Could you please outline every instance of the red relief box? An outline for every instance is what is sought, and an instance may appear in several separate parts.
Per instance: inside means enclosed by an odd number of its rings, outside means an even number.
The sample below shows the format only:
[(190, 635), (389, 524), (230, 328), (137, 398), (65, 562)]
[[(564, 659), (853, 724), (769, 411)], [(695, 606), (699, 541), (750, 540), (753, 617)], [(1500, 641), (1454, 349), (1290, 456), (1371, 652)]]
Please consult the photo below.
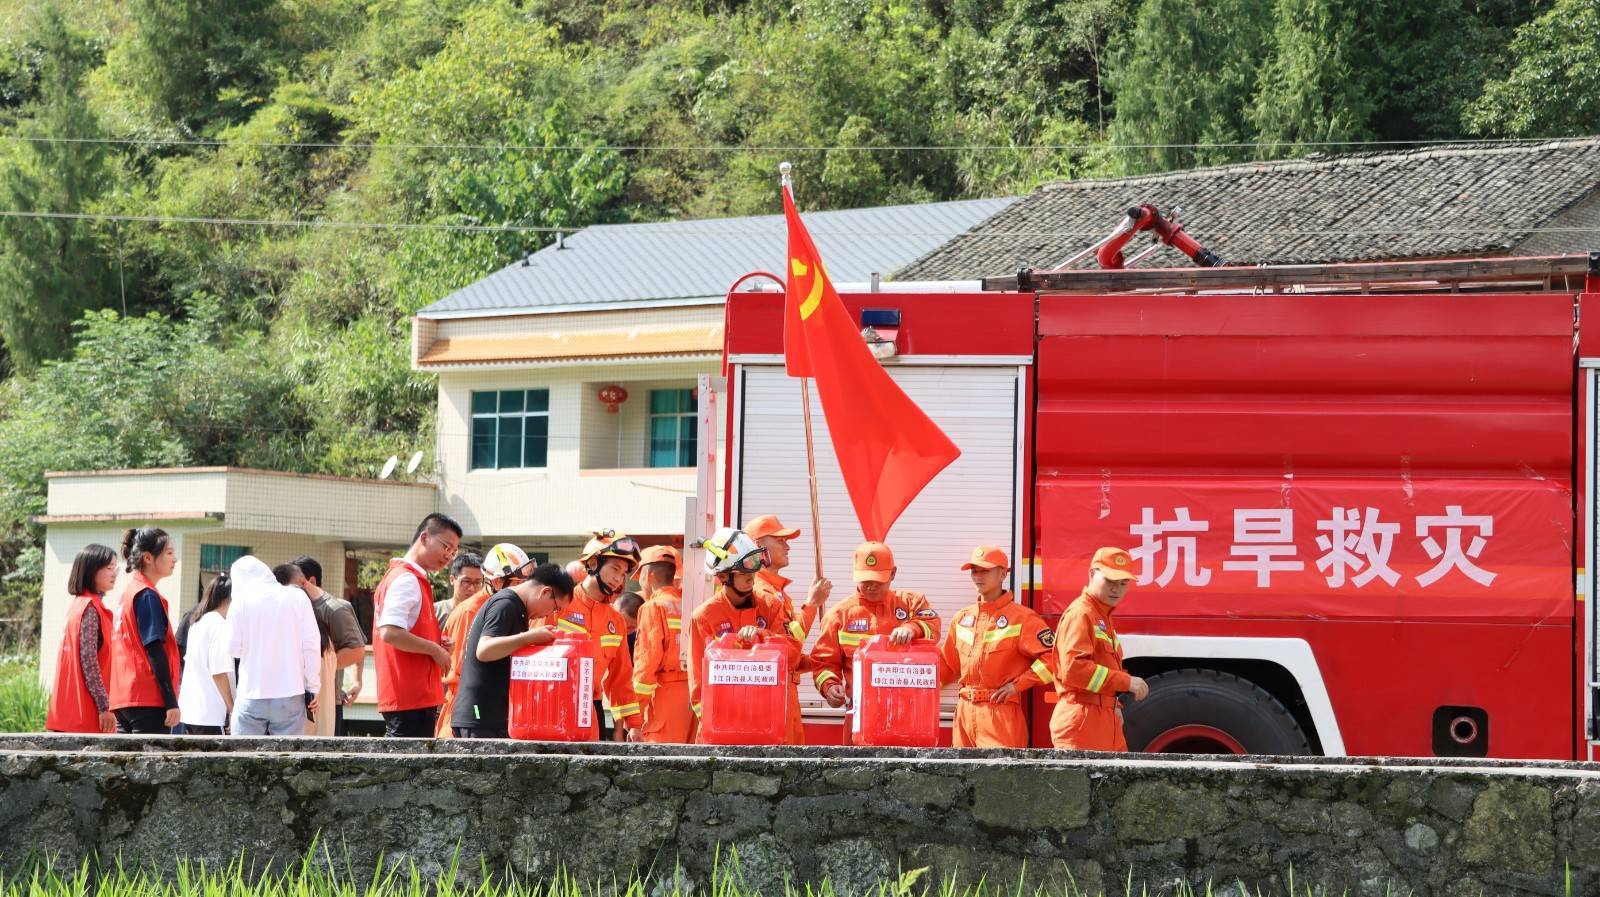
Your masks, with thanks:
[(730, 745), (775, 745), (783, 743), (787, 727), (790, 671), (788, 657), (776, 646), (761, 642), (749, 647), (741, 647), (735, 634), (724, 634), (708, 646), (702, 664), (700, 739), (703, 743)]
[(595, 658), (592, 643), (588, 637), (560, 636), (550, 645), (524, 647), (511, 656), (508, 733), (512, 739), (571, 742), (594, 741), (597, 737), (594, 703)]
[(885, 636), (875, 636), (855, 651), (852, 662), (852, 682), (851, 743), (859, 745), (882, 746), (933, 747), (938, 745), (940, 722), (940, 693), (937, 644), (930, 639), (916, 639), (903, 647), (894, 647)]

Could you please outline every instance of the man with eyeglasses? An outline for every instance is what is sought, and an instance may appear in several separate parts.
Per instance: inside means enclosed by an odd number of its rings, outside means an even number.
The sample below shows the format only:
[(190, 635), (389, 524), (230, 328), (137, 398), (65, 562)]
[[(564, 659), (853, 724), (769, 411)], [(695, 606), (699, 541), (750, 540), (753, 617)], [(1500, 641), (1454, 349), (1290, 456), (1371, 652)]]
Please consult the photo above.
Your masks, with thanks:
[(463, 530), (457, 522), (444, 514), (432, 513), (423, 519), (405, 556), (393, 559), (374, 595), (375, 628), (378, 632), (373, 647), (379, 710), (385, 721), (385, 736), (426, 738), (434, 736), (443, 695), (442, 677), (449, 669), (450, 657), (434, 612), (432, 588), (427, 575), (445, 568), (458, 551)]
[(435, 603), (435, 614), (442, 631), (454, 609), (464, 603), (484, 589), (486, 584), (482, 558), (473, 552), (460, 552), (450, 564), (448, 579), (451, 594), (446, 600)]
[(886, 544), (870, 541), (861, 544), (855, 551), (853, 562), (854, 593), (827, 611), (811, 655), (815, 686), (831, 707), (842, 707), (847, 701), (849, 668), (855, 651), (875, 635), (886, 635), (891, 644), (902, 647), (915, 638), (938, 639), (941, 627), (939, 617), (923, 593), (890, 588), (896, 569), (892, 552)]
[(756, 591), (756, 576), (768, 563), (768, 550), (759, 547), (745, 532), (726, 526), (701, 543), (706, 551), (706, 571), (718, 584), (714, 594), (696, 608), (691, 617), (688, 674), (691, 710), (698, 717), (701, 713), (701, 669), (707, 648), (719, 637), (732, 633), (747, 646), (760, 640), (777, 645), (790, 659), (791, 678), (798, 674), (798, 665), (803, 655), (801, 643), (791, 631), (789, 613), (782, 599)]

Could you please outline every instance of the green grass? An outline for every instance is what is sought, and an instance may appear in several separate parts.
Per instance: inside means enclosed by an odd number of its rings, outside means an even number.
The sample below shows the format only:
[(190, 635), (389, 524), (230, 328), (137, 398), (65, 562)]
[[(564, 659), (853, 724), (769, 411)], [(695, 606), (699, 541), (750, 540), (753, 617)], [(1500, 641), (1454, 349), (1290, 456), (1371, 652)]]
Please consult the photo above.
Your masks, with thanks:
[(8, 733), (25, 732), (39, 732), (44, 730), (47, 707), (47, 693), (38, 681), (38, 668), (34, 658), (0, 657), (0, 732)]
[[(759, 897), (836, 897), (831, 883), (786, 885), (781, 890), (761, 892), (743, 885), (736, 854), (729, 862), (718, 862), (709, 888), (695, 888), (679, 875), (670, 882), (645, 882), (636, 877), (626, 882), (584, 882), (560, 872), (540, 882), (476, 875), (473, 884), (463, 880), (456, 860), (435, 876), (422, 873), (414, 865), (378, 864), (378, 870), (366, 883), (331, 870), (339, 861), (315, 846), (296, 867), (247, 876), (243, 859), (221, 869), (180, 861), (175, 876), (166, 880), (121, 866), (95, 871), (86, 863), (73, 873), (54, 872), (46, 863), (32, 862), (10, 877), (0, 870), (0, 897), (180, 897), (451, 897)], [(1180, 882), (1154, 886), (1137, 884), (1131, 869), (1123, 881), (1110, 883), (1102, 890), (1086, 891), (1070, 881), (1059, 889), (1027, 891), (1020, 882), (930, 883), (923, 868), (904, 872), (895, 881), (885, 882), (863, 897), (1213, 897), (1221, 892), (1248, 897), (1348, 897), (1349, 892), (1298, 882), (1291, 867), (1281, 887), (1235, 885), (1231, 888), (1209, 884), (1197, 887)], [(1414, 892), (1401, 885), (1387, 889), (1387, 897), (1406, 897)], [(1567, 868), (1563, 894), (1572, 897), (1571, 867)]]

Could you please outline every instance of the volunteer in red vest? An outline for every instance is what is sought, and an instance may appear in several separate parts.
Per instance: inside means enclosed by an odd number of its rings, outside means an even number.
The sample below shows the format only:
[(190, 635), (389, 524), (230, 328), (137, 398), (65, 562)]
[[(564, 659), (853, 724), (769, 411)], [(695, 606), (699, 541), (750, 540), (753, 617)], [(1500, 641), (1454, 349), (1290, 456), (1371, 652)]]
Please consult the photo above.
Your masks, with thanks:
[(638, 612), (633, 669), (633, 685), (641, 706), (643, 740), (656, 743), (690, 743), (695, 719), (690, 710), (688, 676), (683, 659), (681, 593), (675, 585), (681, 564), (679, 552), (671, 546), (652, 546), (642, 551), (639, 580), (644, 601)]
[(1137, 701), (1149, 694), (1145, 681), (1123, 670), (1121, 641), (1110, 621), (1113, 611), (1124, 599), (1136, 577), (1129, 554), (1120, 548), (1099, 548), (1091, 562), (1089, 583), (1063, 614), (1056, 631), (1058, 701), (1051, 719), (1051, 738), (1055, 748), (1127, 752), (1117, 694), (1129, 690)]
[[(723, 635), (736, 634), (739, 641), (747, 645), (763, 640), (780, 648), (790, 661), (791, 680), (797, 676), (803, 648), (792, 632), (787, 609), (779, 598), (755, 591), (756, 576), (767, 562), (767, 552), (740, 530), (725, 526), (702, 543), (706, 551), (705, 569), (718, 585), (712, 597), (698, 606), (691, 617), (689, 647), (689, 685), (691, 708), (697, 717), (702, 713), (703, 667), (708, 646)], [(786, 717), (793, 719), (793, 708), (786, 708)]]
[(434, 735), (443, 698), (442, 678), (451, 664), (447, 645), (443, 644), (433, 605), (433, 594), (428, 575), (445, 568), (457, 553), (462, 535), (461, 526), (447, 515), (433, 513), (424, 518), (405, 557), (392, 560), (373, 597), (376, 634), (373, 650), (379, 709), (385, 723), (385, 736), (427, 738)]
[(1007, 553), (995, 546), (978, 546), (960, 569), (969, 572), (979, 600), (957, 612), (940, 648), (941, 685), (956, 682), (960, 685), (952, 735), (952, 747), (1028, 748), (1029, 734), (1023, 703), (1029, 688), (1054, 684), (1054, 632), (1037, 612), (1017, 603), (1005, 586), (1010, 570)]
[[(743, 530), (767, 553), (768, 563), (756, 575), (756, 592), (774, 597), (783, 603), (788, 613), (790, 633), (803, 646), (816, 620), (824, 609), (832, 587), (831, 582), (824, 578), (813, 581), (807, 590), (807, 599), (798, 612), (787, 590), (792, 581), (780, 574), (789, 564), (789, 550), (791, 541), (800, 535), (800, 530), (785, 527), (775, 515), (761, 515), (749, 521)], [(803, 721), (798, 696), (798, 676), (791, 678), (791, 711), (788, 744), (804, 744)], [(802, 674), (811, 671), (811, 662), (808, 656), (802, 656), (797, 672)]]
[(112, 612), (104, 605), (104, 596), (114, 587), (118, 572), (117, 554), (110, 548), (99, 544), (89, 544), (77, 554), (70, 572), (67, 585), (72, 600), (67, 613), (66, 629), (58, 655), (55, 679), (46, 721), (46, 731), (68, 733), (112, 733), (117, 728), (106, 683), (111, 672)]
[(587, 543), (579, 557), (586, 575), (574, 591), (572, 599), (556, 616), (554, 624), (564, 632), (589, 634), (596, 652), (597, 686), (605, 696), (605, 706), (616, 725), (624, 729), (628, 740), (639, 740), (642, 721), (638, 699), (633, 686), (633, 663), (626, 643), (627, 621), (611, 603), (626, 589), (628, 577), (637, 569), (641, 555), (636, 540), (611, 530), (601, 530)]
[(874, 635), (886, 635), (892, 645), (903, 646), (915, 638), (938, 639), (941, 627), (939, 617), (923, 593), (891, 588), (896, 569), (893, 555), (887, 544), (869, 541), (861, 544), (854, 553), (852, 570), (857, 591), (827, 611), (811, 654), (815, 686), (831, 707), (841, 707), (847, 702), (850, 665), (856, 650)]
[(114, 611), (111, 662), (110, 704), (120, 733), (168, 734), (180, 721), (177, 697), (180, 668), (179, 654), (169, 615), (169, 603), (155, 585), (172, 574), (177, 562), (175, 547), (167, 533), (155, 526), (126, 530), (121, 544), (127, 570), (133, 574)]

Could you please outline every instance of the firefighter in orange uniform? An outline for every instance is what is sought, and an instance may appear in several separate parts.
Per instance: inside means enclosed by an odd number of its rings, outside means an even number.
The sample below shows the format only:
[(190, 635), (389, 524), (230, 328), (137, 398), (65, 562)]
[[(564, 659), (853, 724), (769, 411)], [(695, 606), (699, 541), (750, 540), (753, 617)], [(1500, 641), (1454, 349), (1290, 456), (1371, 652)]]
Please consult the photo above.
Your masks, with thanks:
[(486, 579), (484, 587), (450, 609), (442, 628), (442, 642), (449, 645), (450, 666), (442, 681), (445, 690), (435, 734), (436, 738), (454, 738), (454, 733), (451, 718), (465, 650), (472, 624), (484, 605), (499, 590), (510, 587), (523, 579), (515, 573), (526, 572), (529, 562), (528, 555), (512, 543), (499, 543), (492, 548), (483, 562), (481, 569)]
[[(779, 572), (789, 565), (789, 543), (801, 533), (798, 529), (785, 528), (775, 515), (763, 515), (749, 521), (743, 529), (758, 547), (766, 550), (768, 562), (756, 575), (755, 592), (776, 598), (783, 603), (789, 616), (789, 631), (798, 643), (803, 646), (817, 618), (826, 605), (832, 586), (829, 580), (821, 578), (811, 583), (807, 591), (807, 599), (797, 613), (792, 599), (787, 590), (792, 581)], [(791, 713), (787, 743), (804, 744), (803, 720), (798, 700), (798, 677), (791, 677)], [(802, 656), (797, 672), (802, 674), (811, 670), (810, 658)]]
[(1017, 603), (1004, 585), (1010, 570), (1007, 555), (999, 547), (979, 546), (961, 569), (970, 572), (979, 600), (958, 612), (940, 647), (940, 683), (960, 682), (952, 739), (953, 747), (1002, 748), (1027, 748), (1030, 739), (1022, 699), (1029, 688), (1054, 685), (1054, 632), (1038, 613)]
[(940, 632), (940, 618), (921, 592), (891, 589), (895, 566), (892, 552), (884, 543), (868, 541), (856, 548), (853, 560), (854, 593), (827, 611), (811, 655), (814, 683), (831, 707), (843, 706), (847, 701), (849, 669), (855, 650), (874, 635), (886, 635), (891, 643), (901, 647), (916, 638), (938, 639)]
[[(736, 633), (741, 643), (752, 644), (759, 638), (778, 646), (789, 659), (792, 679), (798, 675), (797, 667), (803, 654), (800, 642), (793, 636), (787, 611), (781, 600), (756, 592), (755, 576), (765, 565), (768, 554), (742, 531), (724, 526), (703, 543), (707, 551), (706, 571), (718, 584), (713, 596), (696, 608), (691, 618), (689, 652), (689, 682), (691, 707), (697, 718), (701, 711), (702, 666), (707, 647), (723, 634)], [(793, 719), (793, 707), (788, 712)]]
[(640, 550), (635, 540), (610, 530), (597, 533), (585, 546), (578, 559), (584, 566), (585, 579), (574, 591), (572, 600), (556, 614), (553, 624), (562, 632), (589, 635), (596, 654), (596, 688), (605, 695), (607, 708), (618, 726), (625, 727), (628, 740), (639, 740), (642, 720), (637, 696), (633, 687), (633, 665), (626, 643), (627, 621), (610, 602), (624, 590), (629, 575), (639, 566)]
[(1137, 701), (1149, 694), (1145, 681), (1123, 670), (1121, 644), (1110, 618), (1114, 608), (1121, 603), (1136, 577), (1127, 551), (1108, 547), (1097, 550), (1091, 562), (1089, 583), (1063, 614), (1056, 631), (1058, 701), (1051, 719), (1051, 736), (1055, 748), (1106, 751), (1127, 751), (1117, 693), (1130, 690)]
[(644, 741), (660, 743), (692, 743), (694, 717), (689, 708), (688, 676), (684, 666), (681, 643), (681, 593), (675, 584), (682, 561), (677, 550), (669, 546), (653, 546), (642, 551), (639, 579), (644, 604), (639, 608), (633, 668), (633, 686), (639, 700), (643, 720), (642, 737)]

